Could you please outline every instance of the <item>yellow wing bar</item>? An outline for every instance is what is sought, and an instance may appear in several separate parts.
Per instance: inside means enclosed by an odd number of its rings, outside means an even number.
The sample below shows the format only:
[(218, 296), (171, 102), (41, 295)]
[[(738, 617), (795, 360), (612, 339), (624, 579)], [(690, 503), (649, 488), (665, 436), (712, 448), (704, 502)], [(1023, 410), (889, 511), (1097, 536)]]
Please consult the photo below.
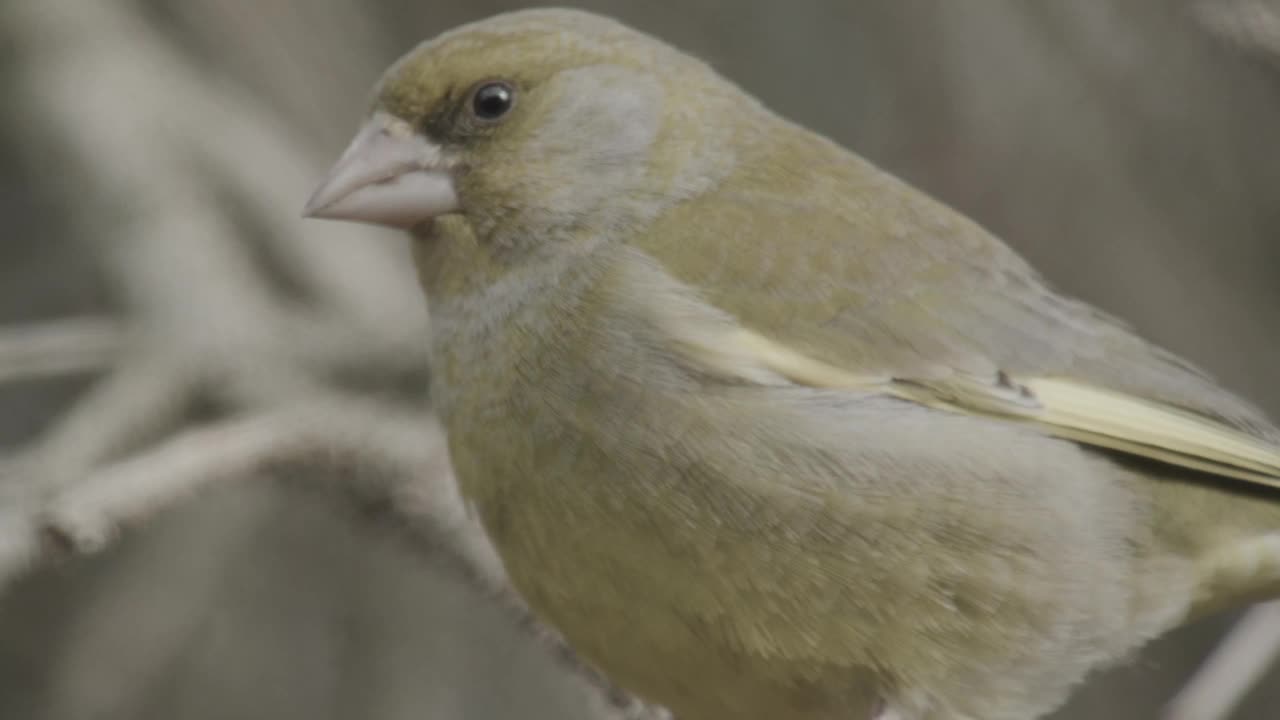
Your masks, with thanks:
[(805, 355), (750, 331), (739, 330), (728, 338), (736, 356), (751, 356), (761, 366), (793, 383), (816, 387), (882, 392), (930, 407), (978, 415), (1000, 417), (1037, 426), (1049, 435), (1280, 489), (1280, 448), (1209, 418), (1172, 406), (1071, 380), (1059, 378), (1016, 378), (1001, 374), (990, 379), (957, 376), (941, 380), (921, 380), (860, 376)]
[(1022, 382), (1045, 408), (1035, 421), (1066, 438), (1150, 457), (1178, 465), (1280, 487), (1280, 448), (1211, 419), (1175, 407), (1064, 379), (1040, 378)]

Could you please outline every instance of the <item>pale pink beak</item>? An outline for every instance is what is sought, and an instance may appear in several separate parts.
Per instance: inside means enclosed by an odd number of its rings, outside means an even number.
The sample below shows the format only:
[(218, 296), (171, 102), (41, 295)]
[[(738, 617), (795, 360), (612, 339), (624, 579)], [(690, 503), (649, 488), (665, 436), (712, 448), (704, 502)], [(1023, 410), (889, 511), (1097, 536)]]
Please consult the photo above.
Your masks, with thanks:
[(414, 131), (408, 123), (383, 113), (375, 113), (363, 126), (327, 176), (314, 191), (303, 212), (305, 217), (345, 220), (403, 228), (408, 228), (435, 217), (459, 210), (459, 204), (449, 166), (438, 147)]

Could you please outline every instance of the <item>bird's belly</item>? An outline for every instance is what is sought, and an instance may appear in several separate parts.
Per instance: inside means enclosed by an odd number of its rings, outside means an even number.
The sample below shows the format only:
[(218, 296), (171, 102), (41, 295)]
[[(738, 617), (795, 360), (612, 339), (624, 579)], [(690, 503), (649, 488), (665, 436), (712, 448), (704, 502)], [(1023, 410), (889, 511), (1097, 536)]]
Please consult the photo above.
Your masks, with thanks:
[[(690, 585), (721, 570), (703, 564), (694, 553), (645, 551), (643, 561), (634, 556), (637, 549), (609, 543), (606, 525), (625, 526), (627, 519), (603, 514), (586, 522), (569, 522), (526, 533), (518, 513), (511, 514), (502, 539), (494, 538), (516, 588), (540, 617), (563, 634), (572, 647), (618, 685), (671, 709), (682, 720), (809, 718), (859, 719), (856, 708), (865, 707), (869, 716), (875, 704), (869, 675), (850, 668), (801, 667), (787, 658), (753, 655), (734, 643), (737, 609), (725, 605), (720, 623), (711, 618), (718, 612), (707, 608), (717, 602)], [(701, 595), (709, 605), (689, 606), (690, 599)], [(840, 682), (830, 683), (830, 674), (839, 674)]]
[[(871, 676), (852, 663), (807, 661), (785, 653), (759, 652), (759, 638), (742, 638), (743, 627), (768, 626), (793, 638), (813, 634), (813, 625), (824, 619), (815, 612), (795, 612), (788, 599), (804, 591), (774, 585), (767, 569), (745, 567), (748, 556), (759, 562), (772, 551), (780, 564), (799, 564), (761, 533), (752, 542), (717, 534), (713, 523), (683, 517), (681, 508), (654, 488), (668, 482), (675, 471), (655, 461), (638, 464), (603, 452), (592, 455), (587, 443), (560, 442), (557, 451), (574, 456), (571, 461), (531, 445), (520, 458), (497, 462), (493, 453), (455, 452), (455, 462), (464, 491), (476, 506), (516, 588), (540, 618), (563, 634), (572, 647), (620, 686), (667, 707), (683, 720), (803, 718), (857, 720), (857, 707), (874, 708)], [(509, 449), (523, 441), (505, 437)], [(614, 474), (630, 473), (626, 483)]]

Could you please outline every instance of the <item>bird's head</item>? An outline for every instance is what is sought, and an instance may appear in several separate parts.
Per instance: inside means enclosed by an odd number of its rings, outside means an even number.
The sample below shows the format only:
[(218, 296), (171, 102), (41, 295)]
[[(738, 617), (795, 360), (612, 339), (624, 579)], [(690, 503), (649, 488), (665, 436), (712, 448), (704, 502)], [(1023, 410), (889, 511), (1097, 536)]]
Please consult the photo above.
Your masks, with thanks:
[(571, 10), (536, 10), (508, 14), (465, 26), (422, 44), (392, 66), (379, 83), (371, 111), (352, 143), (309, 201), (306, 215), (409, 228), (441, 216), (461, 214), (478, 237), (514, 238), (623, 229), (711, 186), (733, 164), (727, 121), (756, 104), (701, 63), (652, 38), (606, 18)]

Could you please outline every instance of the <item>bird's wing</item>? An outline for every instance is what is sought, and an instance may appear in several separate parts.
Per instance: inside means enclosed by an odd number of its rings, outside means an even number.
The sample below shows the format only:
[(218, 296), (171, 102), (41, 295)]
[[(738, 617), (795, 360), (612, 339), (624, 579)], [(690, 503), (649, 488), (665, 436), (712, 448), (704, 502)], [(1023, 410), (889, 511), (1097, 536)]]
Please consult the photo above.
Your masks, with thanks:
[(996, 417), (1035, 426), (1053, 436), (1280, 489), (1280, 448), (1222, 422), (1170, 405), (1066, 378), (1031, 377), (1024, 380), (1001, 372), (990, 379), (958, 375), (946, 378), (921, 380), (859, 375), (800, 354), (749, 330), (720, 336), (717, 352), (723, 358), (726, 344), (735, 347), (735, 353), (750, 357), (764, 368), (796, 384), (820, 388), (876, 391), (938, 409)]
[(1013, 251), (973, 223), (835, 147), (833, 156), (810, 158), (806, 171), (793, 173), (785, 196), (764, 191), (766, 172), (740, 173), (718, 190), (676, 208), (633, 243), (717, 307), (735, 317), (746, 330), (720, 339), (792, 382), (819, 387), (881, 386), (885, 392), (936, 408), (1009, 419), (1070, 440), (1280, 488), (1280, 433), (1252, 406), (1222, 390), (1191, 365), (1141, 339), (1119, 323), (1087, 305), (1055, 295)]

